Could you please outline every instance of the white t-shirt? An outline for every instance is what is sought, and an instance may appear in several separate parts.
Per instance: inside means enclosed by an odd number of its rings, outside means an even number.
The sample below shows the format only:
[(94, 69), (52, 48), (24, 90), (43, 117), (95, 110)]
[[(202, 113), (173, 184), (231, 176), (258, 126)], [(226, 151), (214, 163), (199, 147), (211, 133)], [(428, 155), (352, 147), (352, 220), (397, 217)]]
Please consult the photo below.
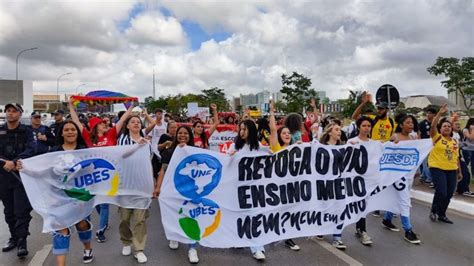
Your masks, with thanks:
[[(235, 152), (233, 151), (238, 152), (242, 151), (247, 152), (251, 152), (250, 150), (250, 146), (248, 144), (244, 144), (244, 145), (240, 150), (236, 150), (235, 145), (235, 143), (232, 143), (227, 151), (227, 154), (231, 154)], [(269, 146), (264, 146), (259, 144), (259, 148), (258, 151), (269, 152)], [(257, 151), (258, 150), (252, 150), (252, 152)]]
[(152, 149), (156, 156), (160, 157), (160, 154), (158, 150), (158, 143), (161, 136), (162, 135), (166, 133), (167, 129), (167, 123), (163, 122), (162, 121), (161, 125), (155, 125), (151, 132), (147, 135), (152, 137), (151, 142)]
[(347, 141), (347, 143), (360, 143), (373, 141), (375, 140), (369, 139), (366, 141), (361, 140), (357, 135), (356, 137), (352, 138)]

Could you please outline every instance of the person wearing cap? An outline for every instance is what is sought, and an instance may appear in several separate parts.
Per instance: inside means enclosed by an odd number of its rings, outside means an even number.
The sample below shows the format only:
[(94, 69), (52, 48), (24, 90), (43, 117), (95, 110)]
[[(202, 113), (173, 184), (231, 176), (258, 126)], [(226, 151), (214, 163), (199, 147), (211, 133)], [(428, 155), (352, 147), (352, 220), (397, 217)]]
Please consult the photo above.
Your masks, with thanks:
[(4, 206), (4, 214), (5, 221), (9, 227), (10, 237), (9, 241), (3, 246), (2, 251), (7, 252), (17, 247), (17, 256), (21, 258), (28, 255), (27, 244), (27, 237), (29, 234), (29, 224), (32, 217), (30, 214), (32, 208), (16, 168), (16, 162), (20, 159), (28, 158), (34, 155), (34, 145), (33, 134), (27, 126), (21, 124), (20, 121), (23, 111), (21, 105), (16, 103), (5, 104), (6, 123), (0, 127), (0, 198)]
[[(122, 128), (122, 127), (134, 108), (134, 104), (130, 105), (126, 112), (116, 124), (115, 126), (107, 130), (104, 121), (96, 116), (89, 119), (89, 125), (90, 131), (82, 125), (71, 99), (69, 100), (69, 109), (72, 121), (76, 123), (88, 148), (94, 147), (117, 146), (117, 137)], [(105, 231), (108, 227), (109, 205), (107, 204), (102, 204), (95, 206), (100, 216), (99, 221), (99, 230), (96, 231), (96, 236), (98, 243), (106, 242)]]
[(27, 127), (31, 129), (33, 135), (34, 143), (34, 154), (37, 155), (42, 154), (48, 152), (50, 148), (55, 144), (55, 137), (52, 133), (51, 129), (46, 126), (41, 124), (41, 114), (37, 111), (31, 112), (31, 125)]
[(60, 127), (64, 121), (64, 116), (65, 112), (62, 110), (57, 110), (53, 113), (55, 122), (50, 126), (52, 132), (54, 136), (58, 136), (58, 131)]

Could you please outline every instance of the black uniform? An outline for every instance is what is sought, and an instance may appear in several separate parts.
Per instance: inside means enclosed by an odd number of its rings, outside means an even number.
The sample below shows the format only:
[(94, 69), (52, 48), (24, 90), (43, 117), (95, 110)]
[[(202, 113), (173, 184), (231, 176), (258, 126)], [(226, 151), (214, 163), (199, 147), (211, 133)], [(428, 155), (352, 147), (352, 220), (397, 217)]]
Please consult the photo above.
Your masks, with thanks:
[(56, 123), (55, 121), (54, 123), (50, 125), (50, 128), (51, 132), (54, 136), (58, 136), (59, 135), (58, 133), (59, 129), (64, 122)]
[[(51, 146), (52, 148), (55, 144), (55, 137), (52, 132), (52, 131), (49, 127), (42, 125), (41, 124), (38, 128), (34, 128), (30, 126), (27, 127), (32, 131), (34, 143), (34, 155), (37, 155), (47, 153), (50, 149)], [(47, 140), (46, 141), (40, 140), (36, 136), (40, 133), (46, 136)]]
[[(0, 198), (3, 203), (4, 209), (5, 220), (8, 225), (12, 240), (15, 240), (19, 242), (24, 241), (26, 244), (26, 238), (29, 234), (29, 225), (31, 218), (30, 213), (32, 209), (23, 185), (19, 179), (19, 173), (16, 171), (8, 172), (3, 169), (5, 162), (0, 160)], [(34, 149), (33, 134), (30, 129), (25, 126), (20, 124), (16, 129), (8, 129), (6, 124), (0, 127), (0, 159), (9, 160), (16, 162), (18, 159), (22, 159), (30, 157), (34, 155)]]

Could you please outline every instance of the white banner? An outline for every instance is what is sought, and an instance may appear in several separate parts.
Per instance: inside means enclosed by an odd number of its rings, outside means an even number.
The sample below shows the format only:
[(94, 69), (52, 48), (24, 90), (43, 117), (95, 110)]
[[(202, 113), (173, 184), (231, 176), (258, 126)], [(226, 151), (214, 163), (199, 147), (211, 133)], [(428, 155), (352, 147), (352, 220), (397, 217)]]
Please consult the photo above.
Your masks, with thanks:
[(83, 149), (83, 150), (53, 152), (23, 160), (23, 169), (20, 173), (27, 194), (33, 208), (43, 219), (43, 232), (50, 232), (72, 226), (92, 213), (94, 206), (99, 204), (106, 203), (112, 204), (127, 208), (133, 208), (146, 209), (150, 206), (153, 188), (152, 168), (150, 158), (150, 145), (130, 145), (128, 146), (119, 146)]
[[(306, 143), (292, 146), (275, 154), (269, 154), (264, 152), (238, 153), (232, 157), (201, 149), (190, 147), (176, 149), (165, 176), (159, 199), (163, 224), (167, 238), (184, 243), (199, 243), (204, 246), (223, 248), (257, 246), (289, 238), (340, 233), (345, 226), (356, 222), (371, 210), (380, 209), (398, 210), (398, 194), (391, 195), (389, 190), (381, 188), (390, 186), (404, 177), (410, 183), (416, 170), (431, 149), (431, 139), (414, 141), (405, 141), (398, 144), (390, 143), (371, 142), (360, 145), (328, 146), (315, 143)], [(378, 197), (377, 201), (371, 199)]]

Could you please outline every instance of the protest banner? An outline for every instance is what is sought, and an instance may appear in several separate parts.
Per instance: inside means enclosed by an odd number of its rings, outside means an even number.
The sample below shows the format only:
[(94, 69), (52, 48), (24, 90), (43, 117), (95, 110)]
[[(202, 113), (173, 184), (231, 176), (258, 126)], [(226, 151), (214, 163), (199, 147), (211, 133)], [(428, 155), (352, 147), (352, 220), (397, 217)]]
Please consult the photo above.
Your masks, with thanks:
[(290, 238), (339, 233), (348, 225), (356, 222), (372, 210), (381, 209), (397, 211), (398, 197), (384, 191), (404, 177), (410, 183), (415, 172), (432, 147), (431, 139), (414, 141), (405, 141), (397, 144), (391, 143), (370, 142), (359, 145), (329, 146), (316, 143), (308, 143), (293, 145), (275, 154), (261, 151), (248, 153), (239, 152), (232, 157), (193, 147), (177, 148), (170, 163), (161, 189), (162, 193), (159, 198), (162, 220), (167, 238), (184, 243), (199, 243), (204, 246), (222, 248), (256, 246)]
[(43, 232), (50, 232), (72, 226), (92, 213), (95, 205), (106, 203), (128, 208), (146, 209), (150, 206), (153, 189), (152, 167), (150, 160), (150, 145), (131, 145), (129, 146), (120, 146), (93, 148), (80, 150), (53, 152), (23, 160), (23, 168), (20, 174), (29, 199), (33, 208), (43, 219)]

